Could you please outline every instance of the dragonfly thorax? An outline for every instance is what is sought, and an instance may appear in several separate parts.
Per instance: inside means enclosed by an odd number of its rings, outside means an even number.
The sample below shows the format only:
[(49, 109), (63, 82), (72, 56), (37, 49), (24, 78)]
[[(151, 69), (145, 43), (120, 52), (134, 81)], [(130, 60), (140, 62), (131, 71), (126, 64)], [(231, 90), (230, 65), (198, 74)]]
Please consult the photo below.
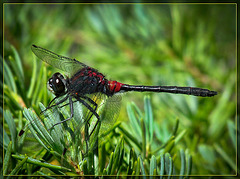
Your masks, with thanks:
[(63, 75), (59, 73), (54, 73), (56, 74), (53, 74), (51, 78), (48, 80), (47, 85), (48, 90), (49, 90), (57, 96), (60, 96), (66, 93), (67, 90), (66, 85), (66, 81), (63, 76)]
[(107, 87), (108, 81), (103, 74), (98, 72), (96, 69), (88, 67), (82, 69), (73, 75), (69, 80), (69, 84), (68, 89), (70, 93), (76, 93), (82, 95), (91, 94), (99, 92), (103, 93), (107, 95), (108, 95), (108, 85)]

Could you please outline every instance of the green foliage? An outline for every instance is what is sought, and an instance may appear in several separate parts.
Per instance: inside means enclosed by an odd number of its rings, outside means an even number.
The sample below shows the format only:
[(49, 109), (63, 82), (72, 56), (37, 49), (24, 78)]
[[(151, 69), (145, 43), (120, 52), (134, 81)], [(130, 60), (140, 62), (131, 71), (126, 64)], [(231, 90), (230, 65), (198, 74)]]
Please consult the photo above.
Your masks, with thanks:
[[(54, 124), (60, 121), (62, 114), (59, 110), (54, 109), (47, 114), (44, 121), (39, 122), (38, 116), (29, 109), (25, 108), (23, 113), (25, 117), (29, 122), (29, 128), (36, 141), (35, 144), (39, 143), (42, 147), (41, 151), (30, 156), (24, 156), (19, 153), (29, 152), (31, 151), (21, 151), (22, 144), (27, 145), (27, 141), (32, 140), (26, 133), (22, 136), (16, 138), (16, 127), (13, 121), (11, 114), (8, 110), (4, 113), (7, 120), (11, 138), (15, 147), (13, 147), (12, 142), (9, 142), (5, 159), (5, 167), (7, 168), (9, 161), (11, 150), (15, 148), (16, 154), (12, 154), (13, 158), (21, 161), (14, 164), (16, 164), (15, 168), (11, 171), (10, 175), (24, 175), (35, 172), (47, 175), (46, 170), (47, 169), (51, 170), (51, 174), (60, 175), (74, 175), (81, 174), (80, 171), (85, 175), (161, 175), (172, 175), (177, 173), (173, 173), (173, 160), (171, 156), (168, 152), (172, 151), (173, 146), (176, 142), (174, 140), (170, 140), (162, 147), (154, 152), (150, 152), (152, 140), (147, 140), (144, 138), (154, 131), (145, 133), (145, 124), (142, 123), (150, 122), (148, 117), (144, 118), (141, 122), (137, 118), (136, 124), (140, 128), (142, 140), (146, 140), (147, 145), (139, 145), (139, 149), (136, 151), (131, 143), (135, 143), (138, 140), (136, 135), (128, 134), (122, 126), (118, 126), (120, 132), (114, 132), (113, 137), (121, 141), (106, 139), (98, 149), (93, 148), (89, 148), (84, 155), (83, 157), (82, 152), (85, 141), (79, 142), (74, 141), (74, 139), (78, 141), (81, 136), (81, 130), (78, 130), (79, 134), (75, 131), (69, 132), (70, 128), (66, 124), (57, 126), (51, 131), (47, 130)], [(181, 157), (181, 166), (180, 175), (185, 175), (186, 159), (184, 151), (180, 149)], [(146, 110), (145, 112), (146, 116), (152, 116), (151, 103), (150, 105), (149, 97), (145, 97), (145, 104)], [(137, 110), (140, 114), (141, 112), (133, 102), (134, 110), (130, 107), (129, 112), (132, 113), (132, 118), (136, 119), (135, 113)], [(108, 143), (117, 145), (112, 153), (110, 148), (107, 152), (106, 150)], [(103, 162), (99, 168), (99, 163), (95, 163), (95, 160), (100, 161), (104, 161), (109, 160), (108, 164), (105, 168)], [(53, 159), (58, 161), (61, 166), (50, 164)], [(100, 160), (96, 158), (98, 155), (98, 150), (102, 153)], [(191, 171), (191, 159), (187, 162)], [(34, 165), (29, 169), (25, 164), (32, 164)], [(124, 146), (124, 140), (128, 141), (128, 145)], [(67, 149), (67, 153), (63, 154), (64, 147)], [(45, 109), (41, 103), (39, 107), (43, 110)], [(69, 144), (69, 133), (71, 136), (71, 141)], [(82, 110), (81, 106), (75, 109)], [(157, 152), (161, 149), (163, 149), (158, 155)], [(143, 159), (139, 156), (142, 152)], [(97, 138), (97, 136), (91, 136), (91, 138)], [(122, 138), (119, 138), (119, 134), (121, 134)], [(34, 149), (28, 147), (28, 150)], [(67, 137), (67, 141), (63, 139)], [(154, 153), (159, 157), (155, 157)], [(7, 169), (4, 169), (5, 174)], [(175, 138), (173, 135), (171, 139)], [(106, 155), (108, 152), (110, 156)], [(175, 172), (178, 170), (176, 167)], [(124, 151), (130, 151), (129, 153)], [(176, 134), (177, 129), (175, 129)]]
[[(236, 175), (236, 152), (237, 142), (236, 121), (236, 99), (235, 87), (236, 83), (235, 42), (235, 5), (163, 4), (130, 4), (126, 5), (110, 4), (101, 5), (97, 4), (52, 5), (48, 4), (4, 4), (4, 55), (0, 60), (4, 61), (2, 73), (4, 82), (0, 83), (4, 91), (4, 107), (1, 111), (4, 121), (1, 127), (1, 145), (4, 151), (4, 157), (1, 161), (3, 168), (1, 172), (5, 175), (93, 175), (103, 176), (108, 175), (139, 175), (143, 176), (154, 175), (168, 176), (173, 175)], [(72, 120), (57, 126), (52, 130), (48, 130), (52, 125), (66, 118), (69, 114), (69, 108), (55, 108), (40, 116), (40, 111), (44, 109), (53, 97), (46, 89), (47, 79), (57, 70), (44, 64), (32, 54), (30, 48), (33, 43), (62, 55), (75, 58), (88, 65), (97, 68), (101, 72), (118, 81), (131, 84), (195, 86), (207, 88), (218, 91), (218, 95), (213, 98), (200, 98), (182, 95), (160, 94), (144, 94), (130, 93), (123, 96), (122, 105), (118, 121), (114, 124), (109, 121), (104, 121), (107, 114), (103, 105), (101, 118), (103, 123), (101, 128), (97, 128), (88, 142), (82, 138), (86, 123), (82, 123), (74, 128), (78, 118), (84, 111), (81, 105), (76, 103), (76, 118)], [(27, 125), (30, 130), (19, 138), (18, 133)], [(103, 129), (108, 122), (110, 131)], [(109, 102), (104, 106), (113, 106)]]

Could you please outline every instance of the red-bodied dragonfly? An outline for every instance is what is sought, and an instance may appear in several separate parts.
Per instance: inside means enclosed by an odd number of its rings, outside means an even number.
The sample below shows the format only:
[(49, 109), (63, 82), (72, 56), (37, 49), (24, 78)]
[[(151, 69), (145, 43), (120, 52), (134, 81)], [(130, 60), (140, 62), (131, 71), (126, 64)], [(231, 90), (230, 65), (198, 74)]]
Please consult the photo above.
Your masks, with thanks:
[[(51, 128), (56, 126), (71, 119), (74, 115), (73, 100), (75, 100), (79, 102), (87, 108), (90, 112), (93, 115), (98, 119), (90, 134), (91, 135), (98, 124), (100, 117), (98, 113), (97, 114), (98, 104), (92, 99), (88, 95), (101, 93), (107, 97), (111, 97), (118, 93), (122, 93), (131, 91), (142, 92), (162, 92), (178, 94), (182, 94), (198, 96), (203, 97), (211, 97), (218, 94), (216, 91), (211, 91), (207, 89), (192, 87), (165, 86), (154, 86), (134, 85), (130, 85), (111, 80), (107, 80), (104, 75), (97, 70), (82, 63), (74, 59), (62, 56), (41, 47), (32, 44), (32, 50), (35, 55), (43, 61), (57, 68), (66, 72), (70, 73), (71, 77), (64, 78), (64, 76), (60, 73), (56, 73), (48, 80), (47, 85), (48, 89), (56, 96), (49, 104), (46, 109), (47, 110), (52, 108), (52, 107), (60, 105), (68, 100), (67, 106), (69, 104), (71, 114), (68, 118), (59, 122), (54, 124)], [(61, 97), (61, 100), (55, 102), (55, 100)]]

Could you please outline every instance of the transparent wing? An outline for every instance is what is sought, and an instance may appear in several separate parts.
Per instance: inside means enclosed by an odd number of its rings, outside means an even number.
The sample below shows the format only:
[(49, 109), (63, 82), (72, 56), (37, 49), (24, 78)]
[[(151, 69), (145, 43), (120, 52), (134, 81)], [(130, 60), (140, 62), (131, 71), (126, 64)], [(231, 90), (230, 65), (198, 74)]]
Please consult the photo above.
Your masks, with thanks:
[(101, 124), (100, 132), (99, 136), (101, 137), (103, 135), (104, 137), (104, 133), (108, 133), (108, 131), (112, 130), (113, 127), (118, 117), (120, 112), (121, 102), (122, 96), (119, 94), (117, 94), (111, 97), (108, 97), (104, 103), (100, 112)]
[[(105, 95), (101, 93), (97, 93), (88, 95), (86, 95), (90, 98), (97, 104), (96, 112), (99, 114), (100, 120), (97, 126), (95, 126), (97, 123), (97, 119), (95, 115), (88, 109), (84, 105), (77, 102), (76, 105), (80, 105), (79, 107), (75, 106), (74, 113), (74, 117), (76, 121), (79, 117), (82, 121), (78, 121), (74, 126), (74, 132), (76, 136), (80, 133), (79, 138), (85, 139), (87, 136), (87, 139), (92, 132), (92, 134), (88, 141), (88, 150), (92, 150), (96, 147), (97, 143), (96, 144), (97, 138), (100, 143), (105, 140), (106, 136), (113, 128), (117, 118), (118, 118), (120, 110), (121, 102), (121, 95), (115, 95), (112, 97), (108, 97)], [(96, 108), (92, 104), (88, 102), (88, 103), (93, 109)]]
[(35, 45), (31, 45), (33, 46), (31, 47), (34, 54), (43, 61), (53, 66), (54, 67), (64, 71), (67, 72), (72, 75), (74, 74), (81, 69), (88, 66), (80, 62), (75, 59), (73, 59), (59, 55), (55, 53), (41, 47)]

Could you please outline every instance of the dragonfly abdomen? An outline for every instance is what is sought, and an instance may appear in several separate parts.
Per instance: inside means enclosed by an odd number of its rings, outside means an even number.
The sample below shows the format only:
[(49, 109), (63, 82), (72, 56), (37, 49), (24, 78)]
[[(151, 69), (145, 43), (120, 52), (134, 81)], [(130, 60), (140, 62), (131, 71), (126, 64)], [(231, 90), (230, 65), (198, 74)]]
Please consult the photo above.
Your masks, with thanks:
[(121, 83), (116, 81), (108, 81), (108, 87), (110, 95), (114, 95), (112, 94), (119, 92), (121, 90), (123, 89), (121, 89), (122, 85), (125, 85)]
[(130, 91), (147, 92), (164, 92), (169, 93), (182, 94), (198, 96), (205, 97), (209, 97), (213, 96), (217, 94), (217, 92), (208, 90), (208, 89), (197, 88), (193, 87), (187, 87), (169, 86), (142, 86), (132, 85), (122, 84), (120, 90), (126, 91)]

